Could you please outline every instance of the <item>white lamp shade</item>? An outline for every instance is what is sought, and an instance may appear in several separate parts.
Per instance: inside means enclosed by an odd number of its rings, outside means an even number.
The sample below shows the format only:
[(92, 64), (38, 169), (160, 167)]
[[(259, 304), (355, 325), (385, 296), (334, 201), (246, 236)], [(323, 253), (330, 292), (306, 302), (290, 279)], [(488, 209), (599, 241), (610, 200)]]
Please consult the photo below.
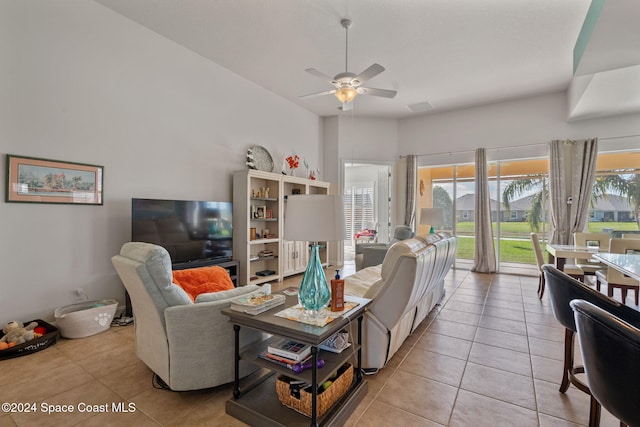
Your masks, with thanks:
[(287, 198), (285, 214), (284, 239), (291, 241), (335, 241), (344, 240), (346, 233), (345, 228), (343, 200), (341, 196), (327, 195), (291, 195)]
[(422, 208), (420, 215), (420, 225), (442, 225), (444, 222), (444, 212), (442, 208)]

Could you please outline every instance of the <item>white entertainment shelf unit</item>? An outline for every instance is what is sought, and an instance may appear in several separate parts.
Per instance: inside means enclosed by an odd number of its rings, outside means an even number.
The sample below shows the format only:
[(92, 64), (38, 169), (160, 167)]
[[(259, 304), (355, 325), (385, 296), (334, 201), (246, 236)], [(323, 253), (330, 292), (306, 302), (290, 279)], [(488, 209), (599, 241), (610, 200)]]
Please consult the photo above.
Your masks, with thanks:
[[(234, 211), (233, 238), (233, 248), (234, 258), (240, 261), (239, 285), (258, 284), (274, 281), (280, 281), (285, 277), (305, 271), (309, 254), (309, 242), (290, 242), (283, 239), (284, 224), (286, 220), (284, 216), (287, 197), (296, 194), (329, 194), (330, 183), (321, 181), (255, 170), (244, 170), (233, 173), (233, 207)], [(328, 251), (327, 242), (320, 242), (320, 257), (323, 264), (328, 265)]]

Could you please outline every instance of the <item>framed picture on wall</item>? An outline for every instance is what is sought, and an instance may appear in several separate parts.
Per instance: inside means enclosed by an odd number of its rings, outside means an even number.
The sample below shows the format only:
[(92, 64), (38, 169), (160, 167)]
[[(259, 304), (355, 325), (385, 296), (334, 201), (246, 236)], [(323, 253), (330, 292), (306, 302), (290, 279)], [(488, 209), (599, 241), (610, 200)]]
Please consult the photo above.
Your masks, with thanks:
[(103, 205), (103, 166), (47, 159), (12, 155), (7, 155), (6, 169), (7, 173), (6, 202), (98, 205)]

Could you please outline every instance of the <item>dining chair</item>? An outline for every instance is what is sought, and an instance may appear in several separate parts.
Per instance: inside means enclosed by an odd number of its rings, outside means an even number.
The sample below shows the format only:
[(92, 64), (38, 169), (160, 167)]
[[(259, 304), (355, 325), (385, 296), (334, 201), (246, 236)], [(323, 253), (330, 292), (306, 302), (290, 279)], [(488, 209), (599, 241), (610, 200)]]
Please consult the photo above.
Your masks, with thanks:
[[(596, 246), (605, 249), (609, 247), (609, 241), (612, 236), (608, 233), (600, 233), (574, 232), (574, 244), (577, 246)], [(598, 261), (591, 259), (576, 259), (575, 261), (576, 265), (582, 269), (585, 275), (594, 276), (598, 270), (603, 270), (607, 268), (606, 265)]]
[[(571, 300), (579, 299), (587, 301), (622, 319), (635, 327), (640, 327), (640, 311), (634, 309), (608, 297), (595, 289), (565, 274), (550, 264), (542, 266), (549, 291), (549, 298), (554, 316), (558, 322), (565, 328), (563, 376), (559, 391), (565, 394), (571, 383), (586, 394), (591, 394), (588, 374), (586, 384), (576, 376), (585, 372), (584, 366), (574, 365), (574, 339), (577, 332), (575, 317), (570, 305)], [(592, 417), (596, 417), (593, 413), (597, 408), (599, 417), (599, 407), (595, 407), (592, 400)], [(606, 373), (609, 369), (603, 369)]]
[[(541, 246), (540, 245), (538, 235), (532, 232), (530, 236), (533, 246), (539, 273), (539, 281), (537, 293), (540, 299), (543, 297), (545, 289), (545, 278), (543, 273), (542, 266), (545, 264)], [(584, 280), (584, 272), (578, 267), (571, 264), (564, 264), (563, 270), (565, 273), (579, 280)]]
[[(611, 267), (607, 267), (605, 270), (601, 270), (596, 272), (597, 287), (598, 291), (603, 283), (607, 284), (607, 296), (613, 296), (613, 291), (617, 288), (621, 290), (622, 303), (626, 301), (628, 291), (635, 291), (635, 304), (639, 306), (639, 300), (640, 282), (625, 275), (621, 272)], [(623, 254), (636, 251), (640, 252), (640, 239), (618, 238), (614, 238), (610, 240), (609, 249), (609, 253)]]
[(640, 400), (640, 329), (604, 309), (578, 298), (569, 304), (573, 310), (584, 368), (591, 393), (591, 401), (589, 427), (599, 426), (601, 406), (621, 421), (620, 426), (640, 426), (640, 412), (637, 407)]

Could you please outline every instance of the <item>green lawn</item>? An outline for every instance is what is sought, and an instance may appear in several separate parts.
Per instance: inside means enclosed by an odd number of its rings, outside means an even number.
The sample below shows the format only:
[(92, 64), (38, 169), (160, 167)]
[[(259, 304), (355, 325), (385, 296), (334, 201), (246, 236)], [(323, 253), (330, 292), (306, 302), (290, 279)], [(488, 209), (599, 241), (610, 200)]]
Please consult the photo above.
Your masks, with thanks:
[(605, 228), (617, 230), (628, 231), (632, 230), (637, 232), (638, 227), (636, 222), (590, 222), (588, 226), (588, 232), (601, 232)]
[[(531, 241), (529, 240), (509, 240), (501, 239), (501, 247), (500, 262), (509, 262), (531, 264), (535, 264), (536, 260)], [(466, 259), (473, 259), (475, 239), (476, 238), (460, 236), (458, 243), (457, 258)]]
[[(531, 231), (529, 224), (526, 222), (502, 222), (500, 225), (502, 237), (520, 237), (524, 238), (528, 236)], [(617, 230), (638, 230), (638, 225), (634, 222), (590, 222), (588, 226), (588, 232), (600, 232), (605, 228)], [(456, 235), (474, 235), (474, 222), (458, 222), (456, 225)], [(496, 227), (496, 222), (491, 223), (495, 232)]]
[[(502, 222), (501, 229), (502, 238), (500, 244), (500, 261), (518, 263), (535, 264), (536, 261), (529, 235), (531, 231), (527, 222)], [(473, 237), (474, 231), (474, 223), (470, 222), (461, 222), (457, 224), (456, 235), (460, 237), (458, 240), (458, 245), (457, 258), (466, 259), (473, 259), (475, 238)], [(638, 230), (636, 222), (595, 222), (589, 224), (588, 231), (593, 232), (601, 232), (603, 228), (607, 228), (617, 230)], [(495, 223), (493, 225), (495, 231)]]

